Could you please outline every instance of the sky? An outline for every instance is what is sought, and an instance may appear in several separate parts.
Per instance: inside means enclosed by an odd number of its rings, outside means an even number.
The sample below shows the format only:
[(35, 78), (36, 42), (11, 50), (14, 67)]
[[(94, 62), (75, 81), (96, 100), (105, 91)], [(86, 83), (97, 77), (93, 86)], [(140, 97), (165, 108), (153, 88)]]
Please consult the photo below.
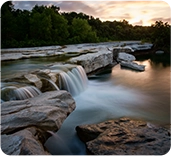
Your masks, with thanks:
[(30, 10), (37, 4), (40, 5), (45, 5), (49, 6), (51, 5), (55, 5), (59, 7), (61, 12), (69, 12), (73, 11), (78, 12), (82, 12), (88, 15), (90, 15), (96, 18), (98, 18), (102, 21), (115, 21), (113, 20), (121, 21), (124, 19), (128, 21), (129, 21), (129, 23), (133, 25), (137, 25), (150, 26), (150, 25), (155, 23), (155, 21), (160, 20), (164, 22), (169, 22), (167, 23), (171, 24), (171, 10), (169, 4), (165, 1), (160, 0), (156, 1), (155, 0), (137, 1), (117, 1), (115, 0), (111, 1), (105, 0), (107, 1), (100, 1), (96, 0), (98, 1), (13, 1), (15, 8)]

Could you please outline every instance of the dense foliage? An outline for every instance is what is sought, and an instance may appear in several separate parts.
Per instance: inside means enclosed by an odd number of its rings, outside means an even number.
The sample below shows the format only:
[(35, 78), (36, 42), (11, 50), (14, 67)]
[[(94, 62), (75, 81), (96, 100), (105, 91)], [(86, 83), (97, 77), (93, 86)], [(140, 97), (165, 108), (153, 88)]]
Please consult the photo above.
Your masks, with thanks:
[(95, 18), (91, 16), (81, 13), (72, 12), (66, 13), (59, 13), (60, 8), (53, 5), (49, 7), (45, 6), (36, 6), (30, 11), (26, 10), (14, 9), (14, 6), (10, 0), (2, 6), (1, 11), (1, 44), (2, 48), (19, 47), (41, 46), (61, 44), (68, 44), (97, 42), (127, 40), (138, 40), (149, 41), (153, 43), (157, 47), (170, 49), (170, 25), (161, 21), (156, 21), (156, 23), (150, 26), (134, 26), (130, 24), (126, 20), (120, 21), (108, 21), (102, 22), (99, 18)]

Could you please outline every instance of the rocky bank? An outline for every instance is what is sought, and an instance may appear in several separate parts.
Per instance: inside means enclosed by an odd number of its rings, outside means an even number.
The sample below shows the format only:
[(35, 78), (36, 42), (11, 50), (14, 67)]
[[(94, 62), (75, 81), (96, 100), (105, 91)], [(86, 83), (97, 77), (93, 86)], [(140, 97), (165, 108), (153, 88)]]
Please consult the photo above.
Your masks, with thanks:
[(5, 102), (1, 104), (1, 148), (4, 153), (8, 155), (44, 155), (49, 154), (43, 145), (47, 139), (50, 135), (49, 131), (55, 132), (60, 128), (63, 122), (67, 117), (75, 108), (75, 102), (69, 93), (65, 91), (53, 91), (49, 92), (46, 92), (36, 97), (25, 100), (20, 100)]
[(99, 124), (87, 125), (78, 126), (76, 127), (77, 133), (81, 140), (86, 143), (87, 150), (89, 154), (100, 155), (163, 155), (167, 153), (170, 149), (170, 132), (163, 128), (148, 124), (147, 122), (137, 120), (133, 120), (128, 118), (121, 118), (117, 120), (111, 120), (100, 123)]
[[(44, 144), (50, 135), (49, 131), (55, 132), (59, 130), (63, 122), (67, 117), (75, 108), (75, 103), (69, 92), (63, 91), (49, 91), (59, 89), (53, 86), (59, 86), (59, 73), (54, 70), (47, 66), (48, 68), (44, 70), (37, 70), (33, 72), (23, 74), (10, 78), (4, 80), (4, 82), (17, 82), (35, 86), (43, 92), (41, 95), (25, 100), (20, 100), (5, 102), (1, 103), (1, 147), (5, 154), (12, 155), (45, 155), (50, 153), (45, 149)], [(81, 65), (87, 74), (94, 72), (117, 62), (114, 57), (118, 57), (118, 53), (123, 52), (121, 44), (130, 45), (135, 44), (135, 41), (132, 42), (119, 43), (86, 44), (48, 47), (43, 47), (19, 49), (10, 49), (2, 50), (1, 61), (13, 60), (36, 57), (41, 57), (65, 55), (77, 52), (80, 56), (71, 58), (68, 63), (72, 64), (72, 69), (74, 64)], [(133, 150), (129, 150), (128, 146), (124, 147), (126, 143), (125, 144), (124, 138), (129, 139), (134, 137), (132, 131), (136, 132), (140, 132), (144, 126), (144, 131), (148, 131), (145, 125), (138, 125), (130, 120), (125, 121), (113, 121), (105, 122), (104, 126), (98, 125), (89, 128), (82, 126), (77, 127), (78, 135), (85, 141), (84, 137), (85, 135), (87, 147), (91, 154), (137, 154), (139, 151)], [(149, 139), (145, 136), (139, 136), (142, 140), (147, 139), (144, 141), (134, 141), (131, 143), (132, 147), (137, 148), (138, 144), (143, 145), (148, 142), (155, 143), (155, 139)], [(157, 155), (168, 150), (166, 146), (163, 147), (162, 151), (157, 149), (161, 144), (155, 146)], [(159, 137), (166, 137), (163, 141), (168, 143), (166, 133), (163, 129), (161, 136), (156, 132)], [(117, 143), (117, 138), (119, 143), (124, 143), (123, 150), (122, 149), (122, 145), (120, 149)], [(124, 51), (135, 52), (129, 46)], [(133, 123), (132, 130), (126, 127), (131, 125), (129, 123)], [(140, 150), (140, 154), (143, 154), (143, 148)], [(114, 46), (119, 47), (121, 48), (114, 48)], [(148, 133), (152, 133), (153, 129)], [(140, 44), (138, 40), (137, 44)], [(62, 66), (66, 66), (63, 63)], [(112, 47), (113, 51), (110, 50)], [(153, 149), (151, 153), (153, 154)], [(132, 144), (136, 145), (135, 147)]]

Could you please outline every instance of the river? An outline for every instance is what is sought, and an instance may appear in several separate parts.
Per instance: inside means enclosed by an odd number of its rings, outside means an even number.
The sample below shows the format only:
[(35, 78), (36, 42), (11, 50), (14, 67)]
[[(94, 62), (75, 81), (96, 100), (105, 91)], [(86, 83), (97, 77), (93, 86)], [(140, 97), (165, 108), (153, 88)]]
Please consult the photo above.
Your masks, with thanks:
[[(52, 154), (66, 154), (66, 155), (70, 154), (75, 155), (86, 154), (86, 149), (84, 144), (78, 138), (76, 134), (75, 127), (79, 125), (86, 124), (98, 123), (110, 119), (115, 119), (121, 117), (129, 117), (144, 120), (148, 122), (165, 126), (170, 124), (170, 63), (169, 61), (154, 59), (150, 56), (143, 58), (139, 58), (137, 62), (140, 64), (146, 65), (144, 72), (136, 72), (131, 70), (125, 69), (121, 69), (119, 64), (110, 69), (106, 69), (102, 72), (98, 74), (90, 76), (88, 83), (88, 88), (83, 92), (79, 95), (74, 97), (76, 104), (76, 109), (69, 116), (64, 122), (61, 128), (57, 133), (57, 137), (50, 137), (46, 143), (46, 146)], [(51, 60), (49, 59), (43, 61), (39, 59), (27, 59), (25, 60), (20, 60), (8, 63), (2, 63), (2, 71), (1, 75), (3, 79), (4, 78), (11, 77), (14, 73), (24, 71), (28, 71), (37, 68), (44, 68), (45, 62), (50, 63), (54, 62), (54, 59)], [(160, 54), (158, 57), (162, 57)]]
[[(129, 117), (144, 120), (151, 123), (160, 125), (165, 126), (170, 124), (170, 63), (168, 62), (156, 61), (149, 57), (145, 57), (147, 58), (136, 61), (141, 64), (146, 65), (144, 72), (136, 72), (131, 70), (125, 69), (121, 69), (119, 64), (115, 66), (111, 69), (107, 69), (103, 72), (93, 76), (89, 77), (89, 82), (88, 89), (82, 93), (78, 96), (74, 98), (76, 102), (76, 109), (64, 122), (61, 128), (57, 133), (58, 139), (63, 140), (58, 143), (55, 138), (51, 137), (46, 144), (48, 148), (52, 154), (73, 154), (75, 155), (86, 154), (86, 150), (85, 146), (78, 138), (76, 134), (75, 127), (79, 125), (86, 124), (98, 123), (110, 119), (115, 119), (121, 117)], [(60, 149), (56, 148), (60, 146)]]

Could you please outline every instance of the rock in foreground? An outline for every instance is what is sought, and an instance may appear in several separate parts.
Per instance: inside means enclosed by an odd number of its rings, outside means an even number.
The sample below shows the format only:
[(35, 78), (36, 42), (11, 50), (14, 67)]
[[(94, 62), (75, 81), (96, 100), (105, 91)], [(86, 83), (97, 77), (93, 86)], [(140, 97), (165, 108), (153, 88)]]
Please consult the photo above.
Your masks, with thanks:
[(58, 131), (61, 126), (63, 122), (67, 117), (75, 108), (75, 102), (69, 93), (65, 91), (50, 91), (52, 92), (47, 92), (40, 95), (36, 97), (25, 100), (20, 100), (5, 102), (1, 104), (1, 145), (2, 149), (6, 154), (11, 155), (25, 154), (28, 155), (44, 155), (48, 153), (42, 149), (44, 149), (43, 145), (47, 139), (51, 135), (46, 131)]
[(132, 120), (128, 118), (123, 118), (116, 120), (112, 120), (97, 124), (89, 125), (77, 126), (76, 128), (78, 135), (82, 141), (86, 142), (87, 149), (90, 154), (101, 155), (163, 155), (167, 153), (169, 151), (170, 147), (170, 134), (166, 129), (159, 127), (149, 127), (147, 123), (142, 121)]

